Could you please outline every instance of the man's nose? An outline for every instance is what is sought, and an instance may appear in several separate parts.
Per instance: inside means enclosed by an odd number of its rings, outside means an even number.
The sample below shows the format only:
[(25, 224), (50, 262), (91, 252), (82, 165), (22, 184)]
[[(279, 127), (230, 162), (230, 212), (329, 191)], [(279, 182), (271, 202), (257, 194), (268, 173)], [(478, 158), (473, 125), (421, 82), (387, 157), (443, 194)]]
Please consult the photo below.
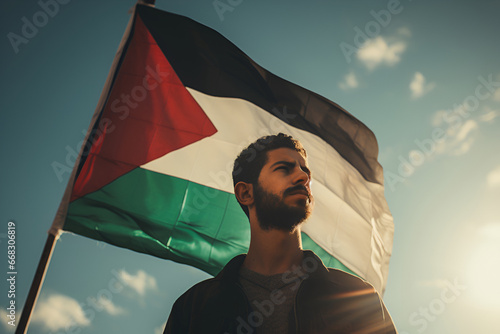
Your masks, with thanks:
[(308, 173), (302, 169), (301, 168), (297, 168), (295, 172), (294, 184), (302, 184), (306, 185), (309, 183), (310, 179), (310, 177)]

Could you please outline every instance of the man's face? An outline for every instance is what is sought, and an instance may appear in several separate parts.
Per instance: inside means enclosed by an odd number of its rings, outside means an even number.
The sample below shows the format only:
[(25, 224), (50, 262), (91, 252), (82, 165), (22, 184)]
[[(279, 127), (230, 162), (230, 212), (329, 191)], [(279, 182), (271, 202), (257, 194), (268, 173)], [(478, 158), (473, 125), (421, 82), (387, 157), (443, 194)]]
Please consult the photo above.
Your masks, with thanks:
[(285, 148), (280, 148), (267, 152), (268, 160), (261, 170), (257, 184), (254, 188), (254, 194), (256, 211), (262, 230), (276, 229), (291, 232), (311, 215), (313, 204), (313, 197), (310, 188), (311, 174), (306, 161), (302, 155), (293, 149)]

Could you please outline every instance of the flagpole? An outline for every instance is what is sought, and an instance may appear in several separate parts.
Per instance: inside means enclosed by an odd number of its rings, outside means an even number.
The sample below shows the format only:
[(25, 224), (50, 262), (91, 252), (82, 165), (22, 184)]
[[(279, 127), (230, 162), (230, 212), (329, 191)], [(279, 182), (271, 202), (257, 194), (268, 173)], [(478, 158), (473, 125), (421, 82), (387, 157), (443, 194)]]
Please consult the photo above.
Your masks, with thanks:
[(27, 330), (30, 320), (34, 306), (36, 303), (42, 285), (46, 274), (47, 268), (51, 258), (56, 242), (59, 238), (60, 232), (56, 234), (49, 233), (46, 242), (33, 280), (27, 297), (26, 302), (23, 308), (19, 322), (15, 332), (17, 334), (25, 334)]
[[(69, 200), (76, 175), (77, 168), (74, 168), (61, 202), (52, 225), (49, 231), (47, 239), (33, 280), (17, 327), (15, 333), (18, 334), (25, 334), (29, 325), (34, 306), (38, 298), (55, 245), (62, 231), (62, 227), (66, 216)], [(132, 16), (121, 42), (106, 82), (97, 107), (95, 112), (92, 118), (90, 127), (85, 139), (87, 141), (91, 130), (97, 119), (99, 112), (102, 108), (105, 100), (105, 93), (109, 91), (112, 80), (112, 75), (115, 71), (120, 57), (131, 30), (134, 14), (132, 10)], [(137, 4), (142, 4), (154, 7), (155, 0), (138, 0)], [(82, 145), (81, 151), (74, 166), (79, 166), (82, 153), (84, 149), (84, 145)]]

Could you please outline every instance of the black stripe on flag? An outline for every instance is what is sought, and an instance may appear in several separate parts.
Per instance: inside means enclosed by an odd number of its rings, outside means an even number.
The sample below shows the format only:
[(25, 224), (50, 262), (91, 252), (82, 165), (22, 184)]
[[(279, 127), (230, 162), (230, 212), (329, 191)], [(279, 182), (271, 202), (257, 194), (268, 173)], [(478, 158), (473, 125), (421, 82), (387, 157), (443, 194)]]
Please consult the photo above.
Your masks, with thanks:
[(212, 96), (244, 99), (275, 115), (292, 126), (312, 133), (320, 137), (332, 146), (345, 159), (360, 172), (367, 181), (383, 184), (382, 168), (377, 160), (378, 148), (376, 138), (370, 129), (337, 104), (317, 94), (274, 75), (257, 64), (231, 42), (214, 30), (183, 16), (161, 11), (147, 6), (137, 5), (137, 12), (156, 41), (184, 85), (188, 87)]

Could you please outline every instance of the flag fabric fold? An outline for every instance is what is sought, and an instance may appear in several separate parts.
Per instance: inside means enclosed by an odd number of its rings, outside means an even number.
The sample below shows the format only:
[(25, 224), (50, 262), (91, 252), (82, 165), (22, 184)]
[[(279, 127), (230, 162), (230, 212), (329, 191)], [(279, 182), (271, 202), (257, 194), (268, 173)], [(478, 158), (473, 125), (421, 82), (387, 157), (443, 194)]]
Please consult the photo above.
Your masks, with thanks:
[(316, 201), (314, 213), (303, 228), (303, 246), (316, 252), (326, 265), (348, 271), (367, 280), (382, 294), (387, 280), (394, 226), (384, 195), (382, 168), (377, 161), (378, 147), (374, 134), (352, 115), (331, 101), (274, 75), (257, 64), (233, 44), (215, 31), (190, 19), (142, 5), (137, 4), (92, 121), (89, 132), (52, 228), (52, 232), (62, 229), (136, 251), (194, 266), (214, 275), (234, 256), (247, 251), (250, 237), (248, 221), (233, 195), (231, 173), (233, 161), (242, 148), (263, 135), (285, 132), (300, 140), (306, 149), (313, 174), (312, 188)]

